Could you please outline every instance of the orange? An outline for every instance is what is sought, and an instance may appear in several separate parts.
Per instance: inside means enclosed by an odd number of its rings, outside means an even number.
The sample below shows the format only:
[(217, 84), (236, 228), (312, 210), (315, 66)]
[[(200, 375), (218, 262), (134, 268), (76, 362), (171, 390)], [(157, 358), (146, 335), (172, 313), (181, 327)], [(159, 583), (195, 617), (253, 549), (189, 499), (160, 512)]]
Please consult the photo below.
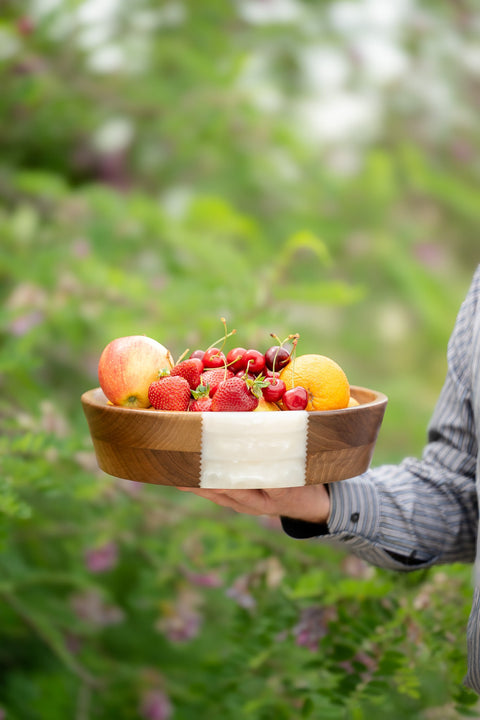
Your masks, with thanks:
[(297, 357), (288, 364), (280, 373), (280, 377), (285, 383), (287, 391), (295, 386), (303, 386), (310, 396), (306, 410), (328, 410), (344, 408), (348, 406), (350, 398), (350, 386), (346, 375), (342, 368), (335, 361), (328, 357), (316, 354), (305, 354)]
[(255, 411), (277, 411), (280, 409), (275, 403), (271, 402), (268, 401), (263, 398), (259, 398), (259, 403)]

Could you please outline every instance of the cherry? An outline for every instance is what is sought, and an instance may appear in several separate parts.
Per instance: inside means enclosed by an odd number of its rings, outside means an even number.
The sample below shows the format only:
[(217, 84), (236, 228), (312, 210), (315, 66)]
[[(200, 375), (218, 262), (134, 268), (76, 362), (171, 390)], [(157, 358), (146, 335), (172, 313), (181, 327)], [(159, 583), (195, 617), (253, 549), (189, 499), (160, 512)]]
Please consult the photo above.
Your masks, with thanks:
[(195, 358), (199, 359), (203, 361), (205, 351), (198, 349), (191, 353), (189, 357), (191, 358)]
[(285, 347), (278, 345), (270, 347), (264, 354), (266, 367), (271, 370), (275, 367), (276, 370), (280, 369), (286, 366), (290, 360), (290, 352)]
[(257, 377), (251, 373), (246, 373), (246, 371), (245, 370), (241, 370), (237, 372), (236, 371), (235, 376), (248, 380), (250, 380), (254, 381)]
[(226, 357), (222, 351), (215, 347), (211, 347), (206, 350), (203, 357), (204, 368), (215, 368), (222, 367), (226, 365)]
[(200, 373), (202, 373), (204, 369), (203, 359), (201, 359), (197, 357), (193, 358), (189, 358), (189, 359), (195, 361), (192, 363), (188, 363), (194, 366), (198, 371)]
[(250, 349), (245, 352), (244, 358), (245, 366), (249, 373), (258, 374), (264, 369), (265, 365), (265, 358), (263, 354), (259, 351), (255, 349)]
[(272, 402), (276, 402), (281, 399), (284, 395), (286, 388), (285, 384), (282, 379), (276, 378), (269, 378), (268, 383), (262, 390), (265, 400)]
[(295, 386), (283, 394), (282, 401), (287, 410), (305, 410), (308, 404), (309, 397), (306, 389), (301, 386)]
[[(228, 334), (226, 320), (222, 316), (221, 321), (224, 327), (224, 335), (209, 346), (204, 353), (203, 360), (205, 368), (214, 368), (225, 367), (227, 363), (225, 355), (222, 350), (228, 337), (236, 334), (236, 329), (232, 330)], [(221, 344), (220, 348), (216, 347), (220, 342)]]
[(236, 373), (237, 371), (245, 369), (246, 364), (244, 358), (247, 351), (245, 348), (237, 347), (230, 350), (227, 354), (226, 358), (227, 364), (232, 371)]
[(265, 368), (265, 370), (264, 374), (267, 379), (270, 378), (278, 378), (280, 377), (280, 373), (276, 371), (274, 371), (268, 368)]

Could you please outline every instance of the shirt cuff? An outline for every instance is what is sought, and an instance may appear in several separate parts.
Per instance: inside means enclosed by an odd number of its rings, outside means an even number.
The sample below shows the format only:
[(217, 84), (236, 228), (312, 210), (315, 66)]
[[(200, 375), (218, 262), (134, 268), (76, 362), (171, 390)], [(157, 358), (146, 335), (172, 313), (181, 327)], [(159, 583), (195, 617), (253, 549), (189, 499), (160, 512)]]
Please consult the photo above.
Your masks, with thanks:
[(303, 539), (325, 536), (346, 541), (359, 537), (373, 541), (379, 527), (379, 506), (376, 485), (363, 476), (332, 483), (328, 486), (331, 505), (330, 516), (327, 523), (313, 523), (287, 517), (281, 517), (282, 528), (286, 534), (295, 539)]
[(313, 523), (287, 517), (281, 517), (281, 522), (284, 532), (291, 537), (297, 539), (305, 539), (329, 534), (328, 525), (323, 523)]
[(330, 484), (330, 494), (331, 510), (328, 522), (329, 534), (343, 540), (347, 540), (359, 537), (372, 541), (376, 539), (379, 527), (380, 517), (379, 499), (376, 484), (365, 475), (346, 480), (338, 481)]

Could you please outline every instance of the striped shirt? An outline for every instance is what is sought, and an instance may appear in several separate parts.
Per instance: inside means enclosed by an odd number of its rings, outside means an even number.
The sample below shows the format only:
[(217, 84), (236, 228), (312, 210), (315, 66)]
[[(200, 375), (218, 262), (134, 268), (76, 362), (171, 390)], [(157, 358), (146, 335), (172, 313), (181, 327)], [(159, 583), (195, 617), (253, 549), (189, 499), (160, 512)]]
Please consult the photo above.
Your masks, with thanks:
[[(478, 505), (477, 476), (480, 483), (480, 463), (478, 449), (480, 442), (480, 264), (460, 310), (448, 346), (448, 367), (446, 379), (428, 427), (428, 440), (420, 459), (408, 458), (398, 465), (385, 465), (370, 469), (361, 476), (329, 485), (331, 512), (327, 525), (318, 525), (282, 518), (284, 530), (295, 538), (316, 537), (324, 543), (340, 543), (350, 551), (376, 566), (401, 571), (426, 568), (436, 564), (459, 562), (473, 563), (477, 555)], [(468, 666), (465, 684), (480, 694), (480, 552), (473, 601), (467, 630)]]

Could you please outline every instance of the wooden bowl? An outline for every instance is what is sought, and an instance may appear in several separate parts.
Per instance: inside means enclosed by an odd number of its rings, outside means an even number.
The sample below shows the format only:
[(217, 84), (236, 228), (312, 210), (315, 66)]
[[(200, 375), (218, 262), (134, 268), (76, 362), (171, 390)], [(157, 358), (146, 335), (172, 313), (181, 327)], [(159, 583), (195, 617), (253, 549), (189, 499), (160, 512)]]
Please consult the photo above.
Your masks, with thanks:
[(172, 486), (211, 487), (227, 489), (284, 487), (332, 482), (359, 475), (368, 469), (387, 403), (387, 397), (380, 392), (353, 385), (350, 393), (361, 404), (346, 409), (317, 412), (295, 411), (228, 413), (163, 412), (150, 409), (130, 409), (109, 404), (100, 387), (83, 393), (81, 400), (91, 435), (99, 467), (112, 476), (141, 482)]

